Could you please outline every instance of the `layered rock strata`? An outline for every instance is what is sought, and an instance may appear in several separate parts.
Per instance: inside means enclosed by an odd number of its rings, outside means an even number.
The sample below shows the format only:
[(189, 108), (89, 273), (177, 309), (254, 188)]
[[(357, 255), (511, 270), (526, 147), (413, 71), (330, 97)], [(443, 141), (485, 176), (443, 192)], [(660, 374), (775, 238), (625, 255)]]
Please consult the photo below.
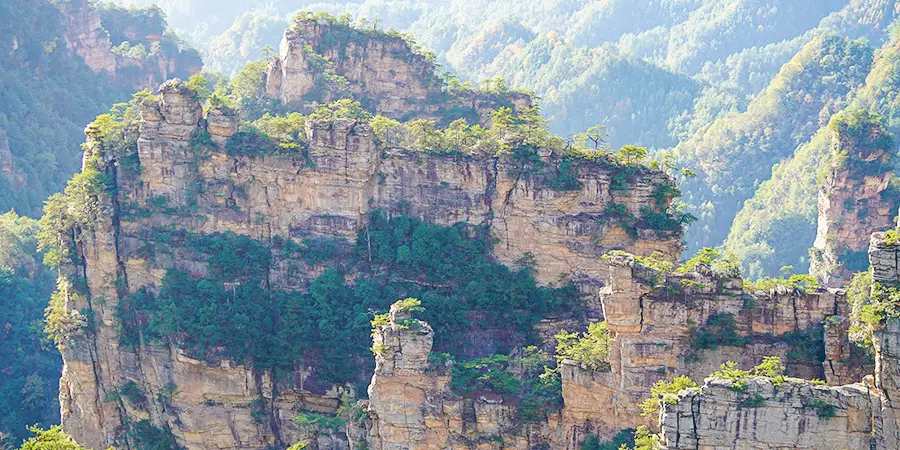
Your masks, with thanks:
[(400, 450), (414, 448), (424, 450), (484, 448), (496, 448), (498, 443), (509, 449), (558, 448), (551, 427), (559, 422), (559, 414), (551, 415), (549, 424), (537, 424), (523, 428), (515, 405), (506, 404), (499, 398), (488, 394), (467, 398), (458, 397), (449, 391), (450, 372), (448, 367), (433, 367), (429, 360), (433, 339), (433, 331), (426, 323), (412, 319), (409, 314), (398, 310), (395, 304), (390, 313), (390, 323), (377, 329), (373, 335), (376, 363), (376, 370), (369, 388), (368, 412), (370, 423), (367, 438), (368, 447), (374, 450)]
[[(198, 234), (229, 231), (265, 242), (278, 238), (299, 240), (309, 236), (352, 237), (366, 224), (366, 215), (375, 209), (414, 216), (447, 226), (461, 221), (487, 225), (498, 239), (494, 256), (509, 264), (526, 252), (534, 254), (542, 281), (579, 280), (599, 315), (595, 286), (603, 283), (608, 265), (597, 257), (615, 247), (646, 255), (658, 250), (673, 259), (680, 247), (676, 235), (640, 229), (640, 238), (629, 237), (604, 215), (607, 202), (622, 204), (638, 216), (658, 184), (671, 182), (663, 173), (640, 171), (622, 190), (610, 190), (613, 167), (585, 165), (577, 170), (582, 189), (557, 191), (540, 178), (515, 176), (515, 167), (495, 158), (434, 156), (377, 147), (370, 126), (350, 121), (307, 124), (308, 150), (306, 156), (233, 156), (219, 150), (198, 153), (190, 140), (199, 132), (208, 132), (212, 141), (222, 146), (237, 129), (237, 118), (215, 109), (206, 114), (181, 83), (174, 81), (160, 87), (160, 101), (142, 106), (140, 131), (136, 141), (141, 173), (129, 172), (116, 155), (103, 154), (103, 167), (116, 183), (116, 196), (102, 199), (103, 212), (95, 224), (75, 231), (78, 258), (62, 270), (87, 281), (83, 289), (69, 296), (69, 310), (90, 311), (95, 327), (64, 353), (65, 367), (61, 381), (62, 425), (81, 442), (96, 449), (114, 445), (128, 447), (127, 423), (144, 418), (170, 432), (189, 449), (254, 448), (285, 445), (309, 437), (291, 421), (297, 410), (333, 413), (338, 405), (338, 389), (315, 382), (315, 367), (304, 368), (278, 386), (265, 374), (228, 361), (197, 361), (173, 345), (147, 344), (133, 350), (119, 346), (120, 325), (114, 313), (120, 300), (144, 287), (158, 289), (167, 270), (174, 268), (202, 276), (207, 271), (204, 260), (181, 250), (165, 257), (149, 257), (143, 249), (154, 244), (151, 230), (173, 226)], [(178, 393), (165, 405), (152, 401), (138, 408), (126, 402), (106, 401), (131, 381), (153, 400), (170, 385), (178, 386)], [(306, 289), (316, 270), (297, 274), (274, 263), (266, 277), (272, 289)], [(268, 406), (263, 421), (253, 406), (259, 398)], [(512, 407), (503, 404), (488, 414), (508, 414)], [(149, 203), (163, 198), (167, 208), (154, 210)], [(88, 157), (96, 147), (89, 136)], [(550, 335), (560, 327), (548, 324)]]
[[(200, 72), (202, 65), (199, 57), (183, 59), (178, 55), (169, 55), (162, 52), (144, 57), (131, 56), (115, 53), (108, 33), (103, 28), (99, 14), (93, 5), (86, 0), (55, 2), (63, 17), (65, 44), (70, 51), (83, 58), (86, 65), (96, 73), (105, 73), (113, 77), (122, 84), (136, 89), (154, 88), (170, 77), (190, 75)], [(157, 43), (163, 36), (155, 36)]]
[(867, 262), (866, 252), (871, 234), (892, 226), (892, 218), (897, 206), (887, 193), (893, 174), (889, 163), (894, 152), (893, 140), (886, 140), (884, 145), (865, 145), (873, 141), (879, 142), (878, 138), (887, 132), (878, 127), (862, 131), (872, 135), (861, 142), (859, 137), (850, 138), (835, 131), (832, 140), (832, 158), (844, 160), (843, 164), (833, 164), (819, 187), (817, 233), (813, 248), (811, 249), (810, 272), (822, 284), (836, 289), (850, 282), (853, 273), (865, 270)]
[[(661, 426), (665, 449), (743, 449), (776, 448), (812, 449), (831, 448), (866, 449), (894, 449), (900, 446), (897, 400), (900, 387), (900, 319), (890, 318), (875, 327), (873, 340), (875, 357), (874, 377), (868, 376), (860, 383), (826, 387), (788, 378), (785, 383), (776, 386), (769, 378), (750, 378), (746, 389), (739, 388), (729, 380), (708, 378), (701, 389), (681, 391), (675, 404), (662, 404)], [(892, 286), (900, 279), (900, 268), (897, 264), (900, 246), (885, 242), (885, 233), (873, 233), (869, 250), (874, 282)]]
[(270, 63), (265, 90), (270, 97), (279, 99), (285, 105), (302, 105), (315, 101), (331, 101), (350, 96), (362, 102), (386, 117), (404, 120), (419, 118), (442, 120), (451, 112), (454, 118), (465, 117), (472, 123), (485, 122), (491, 110), (505, 105), (521, 112), (532, 105), (529, 95), (515, 92), (495, 93), (473, 91), (462, 93), (452, 93), (447, 90), (433, 63), (427, 56), (415, 51), (408, 42), (399, 36), (373, 30), (356, 29), (348, 24), (322, 22), (309, 18), (297, 18), (285, 33), (280, 45), (280, 55)]

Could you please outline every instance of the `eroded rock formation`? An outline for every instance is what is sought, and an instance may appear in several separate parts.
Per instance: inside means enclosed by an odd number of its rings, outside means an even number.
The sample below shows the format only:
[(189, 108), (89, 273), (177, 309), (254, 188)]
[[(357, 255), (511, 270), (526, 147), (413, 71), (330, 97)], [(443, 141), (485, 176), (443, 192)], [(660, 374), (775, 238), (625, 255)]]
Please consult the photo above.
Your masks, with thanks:
[[(207, 269), (198, 256), (180, 251), (169, 257), (153, 257), (144, 250), (154, 242), (150, 230), (169, 226), (176, 216), (176, 228), (202, 234), (230, 231), (269, 243), (272, 238), (299, 239), (305, 236), (354, 237), (372, 210), (399, 212), (448, 226), (459, 221), (488, 225), (498, 240), (494, 256), (509, 264), (526, 252), (534, 254), (542, 281), (558, 281), (563, 275), (582, 284), (588, 293), (605, 278), (608, 265), (599, 256), (616, 247), (646, 255), (657, 250), (674, 258), (680, 246), (675, 234), (642, 229), (640, 238), (630, 237), (605, 218), (604, 208), (609, 201), (624, 205), (637, 216), (650, 200), (655, 185), (670, 182), (662, 173), (646, 171), (634, 177), (623, 190), (609, 189), (614, 168), (587, 165), (579, 169), (580, 190), (558, 191), (538, 177), (521, 177), (503, 161), (489, 157), (454, 158), (378, 148), (369, 125), (347, 121), (307, 124), (308, 156), (231, 156), (219, 150), (201, 156), (191, 144), (192, 136), (202, 130), (220, 144), (236, 131), (237, 119), (217, 109), (204, 116), (200, 106), (178, 80), (160, 87), (160, 101), (144, 104), (137, 148), (141, 173), (130, 173), (114, 155), (105, 155), (104, 169), (115, 178), (118, 196), (103, 199), (103, 212), (95, 225), (77, 232), (78, 259), (66, 270), (87, 279), (84, 291), (70, 297), (70, 310), (91, 311), (96, 328), (64, 353), (66, 363), (61, 385), (63, 424), (81, 442), (96, 448), (126, 442), (125, 421), (143, 418), (168, 429), (188, 448), (258, 448), (296, 441), (304, 435), (290, 422), (295, 409), (334, 412), (338, 401), (338, 390), (314, 382), (314, 366), (297, 372), (292, 381), (274, 388), (267, 375), (227, 361), (198, 362), (173, 345), (143, 345), (135, 349), (119, 347), (120, 325), (114, 313), (120, 300), (144, 287), (158, 289), (168, 268), (178, 268), (201, 276)], [(172, 383), (180, 390), (167, 407), (152, 402), (137, 408), (126, 402), (107, 401), (128, 382), (136, 383), (151, 400)], [(275, 262), (266, 277), (271, 287), (304, 290), (318, 269), (292, 274)], [(250, 406), (258, 397), (271, 406), (262, 424)], [(148, 203), (164, 197), (166, 209), (153, 211)], [(88, 154), (97, 147), (89, 139)], [(591, 301), (599, 315), (596, 294)]]
[[(202, 65), (199, 55), (188, 57), (179, 50), (176, 54), (167, 54), (163, 51), (141, 57), (114, 53), (109, 34), (103, 27), (96, 7), (86, 0), (72, 0), (56, 3), (62, 15), (65, 32), (65, 45), (74, 53), (82, 57), (86, 65), (97, 73), (106, 73), (124, 85), (138, 89), (147, 88), (154, 88), (168, 78), (176, 76), (187, 76), (200, 72)], [(157, 44), (163, 36), (153, 36)]]
[[(750, 378), (743, 389), (731, 380), (707, 378), (704, 387), (679, 392), (676, 404), (662, 404), (661, 428), (664, 444), (670, 449), (743, 449), (776, 448), (812, 449), (831, 448), (866, 449), (896, 449), (900, 443), (896, 400), (900, 386), (900, 352), (900, 319), (889, 318), (874, 330), (875, 365), (874, 376), (866, 376), (861, 382), (839, 386), (812, 385), (807, 381), (789, 378), (780, 384), (768, 378)], [(885, 243), (885, 233), (873, 233), (869, 250), (874, 282), (893, 286), (900, 277), (897, 264), (898, 245)]]
[(297, 18), (285, 33), (280, 45), (280, 55), (271, 62), (268, 70), (266, 88), (268, 95), (279, 100), (284, 104), (301, 106), (314, 101), (332, 101), (351, 95), (386, 117), (398, 119), (426, 118), (436, 120), (466, 118), (470, 123), (485, 122), (490, 111), (502, 106), (509, 106), (521, 112), (531, 106), (530, 95), (514, 92), (494, 93), (477, 91), (457, 92), (448, 91), (429, 57), (412, 49), (410, 44), (400, 36), (374, 30), (361, 30), (340, 22), (328, 23), (309, 18)]
[(834, 161), (829, 169), (822, 175), (818, 197), (818, 218), (817, 235), (811, 252), (810, 273), (826, 286), (838, 288), (848, 283), (853, 273), (865, 270), (867, 262), (866, 252), (871, 234), (890, 227), (897, 204), (888, 193), (893, 173), (890, 162), (893, 158), (894, 148), (893, 139), (885, 138), (886, 131), (877, 125), (871, 125), (851, 136), (849, 132), (834, 130), (832, 138), (832, 153)]

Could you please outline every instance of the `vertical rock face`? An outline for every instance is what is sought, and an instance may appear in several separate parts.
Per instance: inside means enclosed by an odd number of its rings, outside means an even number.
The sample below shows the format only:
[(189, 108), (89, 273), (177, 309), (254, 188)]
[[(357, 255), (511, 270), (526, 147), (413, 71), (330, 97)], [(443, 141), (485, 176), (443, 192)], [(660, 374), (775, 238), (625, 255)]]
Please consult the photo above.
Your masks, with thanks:
[(872, 438), (872, 423), (879, 420), (878, 397), (864, 385), (857, 384), (835, 387), (812, 385), (807, 381), (790, 378), (776, 387), (768, 378), (750, 378), (745, 392), (735, 391), (728, 380), (710, 378), (699, 390), (686, 390), (679, 393), (676, 405), (666, 405), (661, 422), (663, 443), (668, 449), (703, 449), (716, 450), (735, 449), (786, 448), (807, 450), (832, 448), (851, 449), (869, 449)]
[[(85, 64), (97, 73), (105, 73), (113, 77), (124, 85), (138, 89), (155, 87), (168, 78), (177, 74), (192, 74), (200, 72), (203, 63), (198, 58), (182, 58), (178, 55), (165, 54), (164, 51), (144, 57), (130, 56), (113, 52), (109, 34), (102, 26), (100, 16), (94, 6), (86, 0), (72, 0), (56, 3), (62, 14), (65, 31), (65, 43), (70, 50), (83, 58)], [(158, 43), (162, 36), (152, 36)]]
[[(671, 449), (782, 448), (810, 449), (829, 448), (854, 448), (893, 449), (900, 447), (898, 404), (897, 400), (900, 388), (900, 319), (890, 318), (875, 327), (873, 340), (875, 352), (874, 378), (866, 377), (863, 383), (827, 387), (789, 378), (778, 386), (769, 378), (749, 378), (746, 389), (741, 389), (728, 380), (709, 378), (701, 389), (681, 391), (675, 404), (663, 404), (661, 426), (664, 443)], [(885, 242), (886, 233), (873, 233), (869, 250), (874, 282), (893, 287), (900, 278), (900, 268), (897, 264), (899, 246)], [(846, 340), (846, 308), (838, 307), (840, 315), (828, 320), (838, 332), (830, 335), (826, 332), (826, 356), (832, 360), (845, 352), (846, 344), (839, 342), (838, 333)], [(850, 375), (837, 372), (834, 381), (845, 381)]]
[(515, 93), (493, 94), (474, 92), (463, 94), (451, 94), (445, 91), (442, 79), (436, 73), (435, 67), (428, 57), (415, 51), (402, 37), (375, 30), (362, 30), (340, 22), (325, 22), (310, 18), (297, 18), (285, 33), (280, 45), (280, 56), (270, 63), (267, 77), (266, 90), (269, 96), (279, 99), (283, 104), (301, 105), (316, 101), (331, 101), (351, 95), (386, 117), (397, 119), (426, 118), (440, 120), (444, 112), (453, 111), (456, 116), (466, 117), (471, 122), (485, 122), (490, 111), (500, 106), (510, 106), (520, 111), (532, 106), (528, 94)]
[[(884, 326), (875, 330), (873, 342), (875, 346), (875, 385), (881, 393), (881, 402), (883, 421), (881, 432), (885, 448), (900, 448), (900, 397), (900, 319), (889, 319)], [(872, 282), (886, 286), (896, 286), (900, 279), (900, 245), (887, 240), (887, 233), (879, 232), (872, 235), (869, 251), (872, 273)]]
[[(522, 425), (515, 405), (505, 404), (502, 399), (486, 394), (463, 398), (453, 394), (448, 385), (450, 381), (449, 366), (432, 367), (428, 357), (433, 343), (433, 330), (425, 323), (411, 318), (410, 313), (399, 310), (396, 303), (390, 313), (390, 323), (381, 326), (373, 332), (373, 349), (376, 360), (376, 369), (369, 388), (368, 410), (370, 425), (367, 436), (368, 448), (375, 450), (397, 450), (414, 449), (429, 450), (450, 449), (495, 448), (499, 439), (503, 448), (514, 449), (551, 448), (567, 448), (556, 442), (557, 437), (548, 424)], [(550, 422), (558, 422), (558, 415), (553, 415)]]
[[(611, 391), (612, 406), (590, 418), (594, 427), (608, 431), (647, 423), (647, 418), (641, 418), (638, 404), (650, 396), (650, 388), (656, 380), (686, 375), (696, 380), (702, 379), (728, 360), (746, 368), (754, 367), (766, 356), (779, 356), (787, 363), (792, 374), (806, 378), (824, 378), (822, 364), (830, 369), (830, 362), (816, 359), (817, 349), (801, 349), (811, 355), (803, 359), (787, 357), (798, 349), (792, 345), (825, 345), (821, 343), (791, 344), (790, 333), (804, 332), (814, 336), (822, 332), (822, 322), (835, 315), (838, 305), (846, 303), (841, 291), (796, 292), (780, 287), (767, 292), (745, 293), (740, 279), (714, 273), (703, 266), (682, 275), (671, 274), (666, 277), (642, 266), (629, 256), (617, 256), (610, 259), (610, 279), (601, 292), (603, 311), (609, 329), (615, 336), (610, 349), (611, 372), (594, 378), (591, 391), (596, 395), (605, 391)], [(733, 317), (733, 331), (742, 337), (742, 344), (719, 343), (711, 347), (696, 342), (697, 327), (710, 328), (714, 321), (726, 316)], [(609, 408), (619, 412), (608, 414)]]
[(5, 130), (0, 129), (0, 174), (6, 177), (9, 184), (15, 188), (26, 184), (26, 176), (17, 169), (10, 150), (9, 143)]
[[(170, 254), (155, 256), (146, 250), (166, 240), (153, 230), (171, 228), (199, 234), (232, 232), (270, 243), (274, 238), (299, 240), (311, 236), (353, 238), (366, 223), (366, 215), (375, 209), (419, 217), (447, 226), (461, 221), (486, 225), (499, 240), (494, 249), (498, 259), (509, 264), (526, 252), (534, 254), (543, 282), (574, 279), (591, 295), (606, 277), (608, 264), (597, 257), (616, 247), (644, 255), (659, 251), (674, 259), (681, 247), (676, 234), (639, 229), (637, 238), (627, 235), (613, 224), (604, 211), (607, 201), (621, 204), (638, 217), (642, 206), (652, 202), (655, 187), (670, 180), (653, 170), (636, 173), (621, 190), (609, 188), (615, 167), (588, 164), (578, 168), (579, 190), (556, 191), (541, 177), (518, 176), (506, 162), (490, 157), (451, 157), (384, 149), (377, 146), (370, 126), (345, 120), (307, 123), (307, 153), (290, 156), (234, 156), (221, 150), (238, 126), (232, 112), (214, 109), (206, 113), (179, 80), (161, 85), (159, 101), (143, 103), (137, 145), (140, 172), (131, 172), (113, 155), (104, 155), (103, 167), (115, 181), (117, 197), (103, 199), (104, 211), (96, 223), (77, 230), (77, 258), (62, 270), (87, 280), (83, 288), (73, 289), (68, 310), (90, 311), (94, 325), (64, 352), (65, 368), (61, 382), (62, 424), (77, 440), (92, 448), (133, 447), (127, 424), (143, 419), (170, 433), (188, 449), (240, 448), (258, 449), (310, 439), (319, 448), (341, 447), (343, 440), (320, 442), (291, 422), (298, 410), (333, 414), (339, 405), (339, 390), (317, 378), (316, 367), (300, 365), (287, 381), (227, 360), (202, 361), (169, 343), (144, 344), (134, 348), (122, 346), (117, 307), (141, 288), (158, 289), (169, 268), (200, 277), (209, 272), (206, 261), (181, 246)], [(434, 375), (426, 365), (430, 336), (425, 326), (412, 332), (393, 328), (381, 330), (382, 343), (392, 352), (382, 354), (373, 386), (372, 410), (377, 419), (373, 440), (390, 449), (414, 442), (446, 449), (446, 442), (476, 445), (501, 436), (516, 449), (556, 440), (557, 421), (516, 432), (516, 407), (488, 398), (448, 398), (448, 374)], [(305, 290), (321, 268), (303, 266), (299, 273), (273, 263), (265, 278), (272, 289)], [(136, 406), (118, 394), (129, 383), (137, 385), (149, 400)], [(192, 142), (193, 137), (206, 133), (219, 148), (201, 152)], [(163, 401), (170, 386), (177, 386), (177, 393)], [(153, 209), (150, 203), (162, 201), (166, 207)], [(97, 146), (88, 139), (88, 156)]]
[[(896, 204), (883, 196), (894, 174), (889, 165), (893, 151), (893, 141), (880, 139), (885, 132), (879, 126), (863, 131), (869, 135), (862, 139), (849, 137), (842, 133), (835, 131), (832, 141), (832, 154), (843, 163), (834, 164), (825, 177), (825, 181), (819, 188), (817, 234), (811, 254), (810, 273), (826, 286), (837, 288), (849, 282), (853, 273), (866, 269), (866, 250), (872, 233), (890, 227)], [(890, 141), (890, 145), (878, 143)]]

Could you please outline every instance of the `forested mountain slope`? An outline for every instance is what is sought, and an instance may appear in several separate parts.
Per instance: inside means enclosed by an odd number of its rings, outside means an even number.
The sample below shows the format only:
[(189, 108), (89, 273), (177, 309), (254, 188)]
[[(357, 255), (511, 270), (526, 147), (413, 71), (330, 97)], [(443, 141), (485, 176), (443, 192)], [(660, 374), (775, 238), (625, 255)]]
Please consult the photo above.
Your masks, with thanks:
[[(762, 184), (737, 215), (725, 244), (726, 248), (735, 252), (744, 262), (750, 274), (755, 276), (776, 273), (780, 265), (795, 264), (797, 269), (805, 270), (807, 250), (814, 237), (817, 220), (817, 176), (831, 161), (831, 133), (825, 125), (806, 141), (785, 161), (775, 166), (772, 178)], [(875, 54), (873, 66), (863, 86), (847, 100), (845, 110), (864, 109), (883, 116), (887, 130), (896, 136), (900, 131), (900, 104), (897, 100), (897, 93), (900, 88), (900, 36), (896, 35)]]
[(809, 43), (786, 64), (766, 89), (751, 102), (745, 112), (725, 114), (711, 125), (676, 147), (673, 153), (683, 165), (694, 168), (699, 175), (687, 187), (689, 203), (700, 207), (700, 223), (689, 231), (688, 241), (693, 247), (714, 246), (723, 240), (733, 218), (743, 201), (751, 196), (759, 183), (770, 176), (772, 166), (791, 154), (797, 146), (808, 139), (831, 115), (842, 107), (846, 96), (864, 82), (872, 62), (872, 50), (865, 42), (837, 37), (818, 37)]

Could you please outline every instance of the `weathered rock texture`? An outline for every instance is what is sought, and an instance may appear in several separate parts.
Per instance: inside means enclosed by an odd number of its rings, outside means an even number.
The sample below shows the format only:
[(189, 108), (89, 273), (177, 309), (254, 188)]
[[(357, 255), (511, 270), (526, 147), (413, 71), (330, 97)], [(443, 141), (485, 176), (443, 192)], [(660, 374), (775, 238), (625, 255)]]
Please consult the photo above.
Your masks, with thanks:
[(373, 335), (376, 363), (376, 369), (369, 388), (368, 412), (371, 424), (367, 439), (369, 447), (374, 450), (497, 448), (498, 442), (502, 441), (502, 447), (512, 449), (559, 448), (550, 429), (559, 422), (559, 414), (552, 414), (548, 424), (521, 425), (515, 404), (504, 404), (502, 398), (488, 394), (464, 398), (452, 394), (448, 385), (450, 379), (448, 367), (431, 367), (428, 357), (432, 348), (433, 332), (427, 323), (417, 321), (409, 322), (409, 315), (392, 308), (390, 324), (381, 326)]
[(321, 23), (312, 19), (297, 19), (285, 33), (280, 45), (280, 56), (271, 62), (267, 76), (266, 88), (268, 95), (286, 104), (302, 105), (314, 101), (331, 101), (351, 95), (386, 117), (398, 119), (426, 118), (440, 120), (452, 115), (452, 120), (461, 116), (474, 123), (487, 120), (488, 112), (500, 106), (509, 106), (520, 111), (531, 106), (531, 98), (526, 94), (513, 93), (495, 94), (475, 91), (463, 94), (452, 94), (447, 91), (432, 62), (425, 56), (414, 51), (403, 38), (373, 30), (362, 30), (338, 23)]
[[(676, 405), (666, 405), (662, 419), (663, 443), (667, 448), (676, 449), (817, 449), (870, 449), (873, 421), (880, 421), (879, 398), (864, 384), (854, 384), (837, 387), (812, 385), (807, 381), (790, 378), (776, 387), (768, 378), (752, 378), (748, 380), (746, 393), (733, 390), (729, 381), (710, 377), (699, 390), (684, 390), (678, 396)], [(833, 417), (823, 417), (823, 408), (833, 409)], [(747, 398), (754, 398), (763, 404), (750, 404)]]
[[(655, 381), (685, 374), (698, 381), (727, 361), (734, 361), (744, 368), (754, 367), (766, 356), (779, 356), (786, 362), (791, 373), (806, 378), (832, 378), (831, 361), (816, 359), (820, 349), (799, 349), (806, 356), (799, 359), (793, 356), (798, 349), (792, 345), (788, 333), (809, 332), (814, 336), (822, 330), (823, 321), (835, 315), (839, 305), (845, 303), (842, 291), (794, 292), (780, 287), (768, 292), (746, 293), (741, 279), (719, 276), (704, 268), (684, 275), (669, 275), (665, 281), (657, 280), (661, 275), (636, 263), (629, 255), (611, 258), (610, 279), (601, 292), (604, 319), (615, 337), (610, 350), (610, 373), (592, 375), (590, 392), (610, 398), (612, 405), (583, 416), (601, 435), (609, 435), (626, 426), (635, 427), (648, 421), (640, 416), (639, 403), (650, 396), (650, 388)], [(710, 318), (730, 314), (735, 318), (735, 331), (746, 339), (746, 344), (739, 347), (722, 345), (712, 349), (695, 347), (693, 335), (698, 327), (704, 327)]]
[[(793, 379), (776, 387), (768, 378), (750, 378), (747, 391), (734, 390), (728, 380), (709, 378), (700, 390), (687, 390), (679, 393), (677, 404), (664, 404), (660, 424), (666, 449), (768, 449), (783, 448), (806, 449), (897, 449), (900, 443), (897, 400), (900, 387), (900, 319), (890, 318), (874, 332), (875, 360), (874, 377), (865, 377), (864, 382), (831, 387), (819, 386)], [(893, 285), (900, 277), (900, 269), (897, 264), (898, 246), (884, 244), (885, 233), (874, 233), (869, 251), (874, 282)]]
[[(890, 227), (897, 206), (895, 201), (884, 195), (893, 176), (889, 163), (894, 152), (893, 143), (888, 147), (874, 147), (835, 132), (832, 141), (832, 155), (846, 154), (844, 162), (829, 170), (824, 182), (820, 187), (818, 197), (818, 219), (817, 234), (811, 254), (810, 272), (823, 285), (838, 288), (850, 281), (853, 273), (865, 270), (867, 261), (866, 252), (872, 233)], [(877, 127), (865, 132), (876, 137), (886, 132)]]
[[(142, 58), (113, 53), (109, 35), (103, 28), (99, 14), (93, 5), (87, 0), (70, 0), (56, 3), (62, 15), (65, 28), (65, 44), (70, 50), (84, 59), (85, 64), (97, 73), (105, 73), (112, 76), (120, 83), (137, 89), (146, 88), (153, 88), (172, 76), (187, 76), (200, 72), (203, 62), (198, 58), (182, 58), (180, 54), (172, 55), (161, 52)], [(162, 38), (158, 36), (156, 41)]]
[[(680, 247), (676, 234), (639, 230), (642, 238), (631, 238), (606, 219), (603, 208), (612, 200), (639, 216), (657, 184), (670, 182), (663, 174), (650, 171), (638, 173), (622, 191), (609, 189), (614, 167), (588, 165), (578, 168), (583, 189), (557, 192), (540, 177), (517, 176), (506, 162), (488, 157), (454, 158), (385, 150), (376, 146), (369, 125), (347, 121), (307, 124), (308, 156), (231, 157), (221, 150), (202, 155), (192, 150), (191, 137), (202, 128), (220, 145), (237, 130), (237, 118), (213, 109), (204, 119), (201, 107), (178, 80), (161, 86), (159, 102), (142, 106), (137, 149), (141, 168), (139, 176), (129, 173), (113, 155), (105, 155), (107, 172), (116, 180), (118, 198), (104, 198), (104, 212), (95, 225), (77, 231), (78, 264), (63, 269), (87, 279), (83, 295), (71, 296), (69, 308), (92, 312), (96, 327), (65, 352), (65, 369), (61, 382), (62, 424), (81, 442), (95, 448), (130, 445), (122, 427), (125, 419), (148, 418), (155, 425), (168, 428), (189, 449), (256, 448), (293, 443), (305, 435), (290, 422), (297, 409), (334, 412), (339, 401), (336, 389), (316, 382), (314, 366), (277, 385), (264, 374), (226, 361), (204, 362), (194, 360), (172, 345), (148, 345), (135, 350), (120, 348), (115, 308), (123, 297), (143, 287), (158, 288), (167, 269), (175, 268), (201, 276), (206, 270), (203, 258), (182, 252), (163, 258), (149, 256), (140, 250), (153, 243), (151, 228), (172, 226), (198, 233), (231, 231), (267, 242), (271, 238), (299, 239), (310, 236), (354, 237), (376, 207), (393, 214), (399, 211), (447, 226), (462, 221), (488, 225), (497, 237), (496, 256), (508, 264), (527, 252), (534, 254), (543, 281), (557, 281), (564, 275), (577, 280), (588, 293), (606, 277), (607, 263), (597, 257), (616, 247), (646, 255), (658, 250), (674, 259)], [(512, 406), (465, 400), (447, 407), (457, 415), (484, 410), (476, 427), (485, 434), (498, 434), (512, 419)], [(305, 289), (315, 272), (292, 274), (275, 264), (266, 278), (273, 289)], [(126, 402), (103, 401), (129, 380), (138, 384), (151, 400), (145, 408), (136, 408)], [(169, 382), (177, 384), (179, 393), (165, 406), (153, 401)], [(265, 421), (254, 420), (250, 404), (260, 397), (266, 400)], [(149, 209), (147, 199), (166, 198), (166, 212), (134, 213)], [(390, 388), (375, 387), (375, 395), (390, 396)], [(439, 432), (442, 440), (458, 430), (452, 427)], [(385, 424), (383, 438), (394, 435)], [(380, 374), (391, 368), (383, 362)]]

